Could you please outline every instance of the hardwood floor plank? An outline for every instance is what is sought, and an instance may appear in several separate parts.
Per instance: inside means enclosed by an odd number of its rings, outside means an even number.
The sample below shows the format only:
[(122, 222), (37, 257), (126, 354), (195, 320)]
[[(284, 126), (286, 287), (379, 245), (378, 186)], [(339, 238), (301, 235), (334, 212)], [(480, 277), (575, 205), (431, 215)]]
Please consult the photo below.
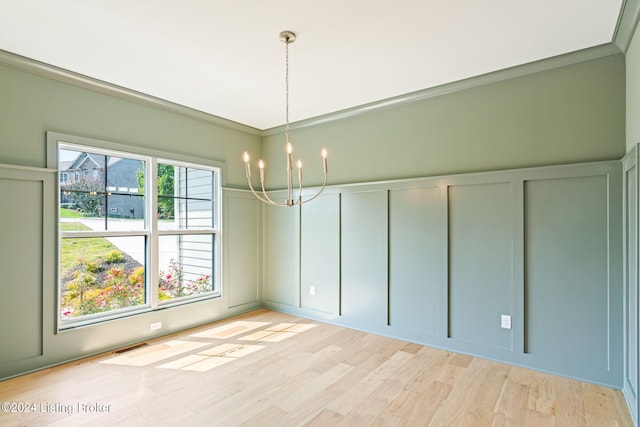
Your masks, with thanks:
[(314, 399), (328, 387), (354, 368), (353, 367), (344, 363), (340, 363), (330, 370), (322, 374), (313, 380), (307, 383), (297, 390), (293, 390), (290, 396), (280, 401), (277, 406), (286, 411), (290, 411), (304, 404), (310, 400)]
[(509, 377), (506, 383), (498, 405), (496, 418), (498, 425), (523, 426), (528, 405), (530, 386), (513, 380)]
[(306, 427), (319, 427), (334, 426), (340, 423), (344, 417), (343, 415), (327, 409), (324, 409), (317, 414), (317, 415), (304, 425)]
[(583, 427), (587, 425), (585, 414), (583, 389), (580, 382), (560, 377), (556, 377), (557, 394), (556, 403), (556, 421), (558, 426), (566, 425), (570, 425), (578, 427)]
[[(362, 332), (262, 309), (230, 319), (149, 341), (146, 345), (121, 354), (111, 352), (0, 382), (0, 402), (33, 402), (44, 407), (30, 413), (0, 412), (0, 426), (157, 426), (161, 425), (254, 426), (461, 426), (483, 427), (488, 426), (633, 426), (621, 392), (596, 385)], [(78, 409), (84, 404), (109, 409), (103, 411)]]
[(556, 410), (556, 394), (555, 377), (546, 374), (542, 374), (537, 382), (530, 387), (528, 406), (529, 409), (538, 413), (555, 416)]

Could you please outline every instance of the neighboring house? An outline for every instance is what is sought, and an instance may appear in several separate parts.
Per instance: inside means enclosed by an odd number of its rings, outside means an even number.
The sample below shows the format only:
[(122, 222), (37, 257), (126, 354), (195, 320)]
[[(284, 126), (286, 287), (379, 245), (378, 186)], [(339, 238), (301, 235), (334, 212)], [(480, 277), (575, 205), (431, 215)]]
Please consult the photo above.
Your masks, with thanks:
[(109, 217), (132, 218), (144, 218), (144, 202), (139, 190), (136, 172), (144, 167), (141, 161), (132, 159), (114, 157), (88, 153), (80, 153), (73, 161), (61, 161), (59, 165), (59, 177), (61, 188), (68, 191), (61, 193), (61, 206), (71, 206), (74, 202), (73, 196), (70, 192), (78, 189), (78, 184), (85, 182), (89, 188), (96, 191), (98, 200), (98, 214), (103, 217), (106, 213)]

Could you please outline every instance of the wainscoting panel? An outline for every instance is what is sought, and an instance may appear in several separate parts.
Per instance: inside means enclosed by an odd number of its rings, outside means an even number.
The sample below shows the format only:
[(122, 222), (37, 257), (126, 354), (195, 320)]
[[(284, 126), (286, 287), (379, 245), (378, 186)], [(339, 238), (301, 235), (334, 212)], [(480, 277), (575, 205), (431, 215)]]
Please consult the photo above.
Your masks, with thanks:
[(224, 209), (224, 227), (223, 231), (224, 265), (223, 295), (227, 298), (228, 307), (235, 307), (248, 304), (259, 302), (259, 287), (260, 279), (259, 275), (260, 257), (259, 235), (261, 217), (260, 212), (261, 208), (260, 203), (250, 192), (225, 189), (223, 205)]
[[(266, 250), (264, 254), (266, 274), (266, 301), (292, 306), (299, 306), (299, 275), (300, 207), (279, 207), (267, 206), (266, 211)], [(287, 197), (285, 192), (279, 195), (275, 193), (270, 196), (275, 200), (283, 200)]]
[[(28, 365), (28, 360), (42, 356), (44, 352), (43, 319), (44, 313), (52, 316), (51, 310), (44, 307), (44, 282), (45, 269), (52, 264), (44, 259), (45, 209), (45, 191), (50, 191), (48, 179), (53, 179), (53, 174), (0, 166), (0, 193), (3, 207), (0, 211), (0, 235), (4, 241), (11, 242), (0, 255), (0, 290), (2, 294), (0, 301), (0, 344), (0, 365), (0, 374), (13, 363), (20, 365)], [(49, 229), (47, 236), (52, 237)]]
[[(19, 342), (17, 346), (4, 346), (0, 355), (0, 363), (9, 362), (42, 355), (42, 349), (42, 230), (34, 226), (24, 230), (20, 225), (24, 221), (31, 224), (42, 224), (42, 202), (43, 190), (41, 182), (10, 179), (0, 179), (0, 190), (4, 206), (19, 206), (25, 198), (37, 201), (37, 208), (28, 210), (0, 209), (0, 233), (6, 241), (12, 241), (11, 250), (2, 254), (2, 310), (0, 310), (0, 322), (3, 326), (0, 333), (0, 342)], [(21, 336), (19, 340), (15, 339), (14, 334)], [(21, 319), (17, 324), (14, 319)]]
[(389, 307), (390, 325), (419, 333), (438, 334), (440, 314), (440, 265), (441, 253), (440, 230), (442, 218), (440, 218), (441, 191), (439, 187), (431, 186), (406, 189), (390, 190), (389, 199)]
[(301, 307), (333, 314), (338, 314), (339, 308), (340, 276), (340, 194), (322, 194), (312, 202), (302, 206), (301, 221)]
[(387, 325), (388, 269), (387, 191), (367, 191), (365, 192), (346, 192), (342, 194), (341, 227), (341, 315), (376, 325)]
[[(327, 189), (327, 194), (302, 209), (302, 227), (290, 210), (268, 211), (267, 249), (267, 307), (354, 328), (607, 385), (622, 388), (623, 368), (622, 180), (620, 161), (601, 162), (334, 186)], [(294, 230), (298, 230), (302, 252), (299, 259), (300, 277), (292, 261), (296, 259), (298, 241)], [(637, 364), (629, 354), (628, 369), (632, 377), (637, 377)], [(511, 327), (502, 327), (502, 315), (510, 316)], [(298, 288), (302, 288), (301, 304), (297, 306)], [(628, 307), (632, 317), (637, 315), (637, 307)], [(630, 290), (629, 298), (637, 299), (637, 291)], [(316, 297), (310, 296), (310, 286), (315, 286)], [(630, 328), (627, 334), (637, 335), (637, 330)]]
[(638, 163), (638, 147), (636, 144), (623, 159), (623, 190), (624, 201), (623, 206), (624, 268), (624, 374), (623, 391), (634, 422), (637, 424), (638, 410), (638, 384), (639, 374), (638, 370), (639, 326), (638, 305), (639, 300), (638, 291), (638, 228), (639, 224), (638, 175), (637, 169)]
[(450, 186), (448, 190), (449, 202), (449, 338), (502, 348), (511, 349), (511, 330), (501, 328), (501, 315), (512, 315), (512, 263), (513, 221), (512, 216), (511, 183), (496, 183)]
[(601, 175), (581, 177), (537, 180), (525, 182), (525, 252), (526, 334), (525, 351), (530, 354), (578, 363), (606, 369), (609, 363), (608, 316), (609, 305), (608, 270), (608, 177)]

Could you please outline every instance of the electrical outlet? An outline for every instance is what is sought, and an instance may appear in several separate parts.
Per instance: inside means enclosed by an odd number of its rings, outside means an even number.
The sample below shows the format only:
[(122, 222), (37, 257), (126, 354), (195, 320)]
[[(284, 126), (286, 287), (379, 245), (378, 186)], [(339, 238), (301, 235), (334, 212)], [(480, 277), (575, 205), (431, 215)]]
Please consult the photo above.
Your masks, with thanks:
[(162, 328), (162, 323), (160, 322), (156, 322), (151, 324), (150, 325), (150, 330), (157, 330)]
[(501, 318), (501, 327), (505, 329), (511, 329), (511, 316), (509, 315), (502, 315)]
[(309, 291), (311, 296), (315, 296), (315, 285), (314, 287), (313, 285), (309, 287)]

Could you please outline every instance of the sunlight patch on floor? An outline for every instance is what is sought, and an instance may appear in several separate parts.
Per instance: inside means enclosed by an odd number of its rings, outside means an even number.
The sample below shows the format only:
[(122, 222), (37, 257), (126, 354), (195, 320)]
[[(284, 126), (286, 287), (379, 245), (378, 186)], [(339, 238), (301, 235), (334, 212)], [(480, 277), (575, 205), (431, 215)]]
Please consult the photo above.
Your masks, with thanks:
[[(296, 336), (315, 327), (313, 324), (281, 323), (273, 326), (271, 322), (243, 321), (237, 321), (200, 331), (188, 336), (198, 341), (176, 340), (171, 340), (152, 345), (147, 345), (139, 347), (100, 362), (106, 364), (143, 367), (154, 363), (164, 362), (157, 368), (166, 369), (175, 369), (204, 372), (238, 359), (265, 348), (265, 346), (245, 343), (249, 341), (271, 343), (277, 343)], [(220, 340), (231, 341), (236, 340), (241, 342), (226, 342), (220, 343)], [(220, 344), (209, 347), (217, 342)]]
[(210, 343), (178, 340), (169, 341), (150, 346), (146, 346), (100, 362), (106, 364), (112, 364), (132, 366), (146, 366), (160, 361), (166, 359), (210, 345)]
[(212, 338), (227, 339), (268, 325), (272, 322), (242, 321), (234, 321), (234, 322), (202, 331), (189, 336), (196, 338)]
[(297, 335), (297, 334), (308, 330), (316, 326), (314, 325), (308, 324), (281, 323), (243, 337), (239, 338), (239, 340), (244, 341), (275, 342), (279, 342)]
[(168, 369), (178, 369), (203, 372), (225, 364), (260, 350), (265, 347), (255, 345), (223, 344), (218, 346), (204, 350), (192, 355), (159, 366), (159, 368)]

